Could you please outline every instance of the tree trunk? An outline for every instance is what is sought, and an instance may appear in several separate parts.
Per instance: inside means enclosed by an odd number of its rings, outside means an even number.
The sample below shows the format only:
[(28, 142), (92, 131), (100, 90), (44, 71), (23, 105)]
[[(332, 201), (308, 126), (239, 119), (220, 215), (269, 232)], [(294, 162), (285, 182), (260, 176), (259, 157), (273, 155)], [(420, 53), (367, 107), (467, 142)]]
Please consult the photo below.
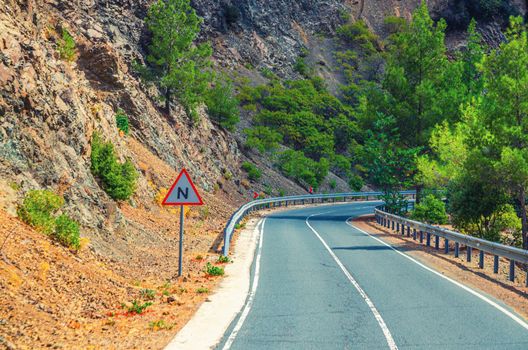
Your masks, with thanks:
[(415, 204), (419, 204), (421, 202), (422, 192), (424, 186), (422, 184), (418, 184), (414, 186), (416, 187), (415, 188), (416, 194)]
[(171, 90), (168, 88), (166, 88), (165, 95), (165, 108), (168, 114), (170, 114), (170, 108), (171, 94)]
[(523, 249), (524, 249), (528, 250), (528, 222), (526, 206), (526, 195), (524, 187), (521, 187), (519, 195), (520, 206), (522, 225), (522, 243)]

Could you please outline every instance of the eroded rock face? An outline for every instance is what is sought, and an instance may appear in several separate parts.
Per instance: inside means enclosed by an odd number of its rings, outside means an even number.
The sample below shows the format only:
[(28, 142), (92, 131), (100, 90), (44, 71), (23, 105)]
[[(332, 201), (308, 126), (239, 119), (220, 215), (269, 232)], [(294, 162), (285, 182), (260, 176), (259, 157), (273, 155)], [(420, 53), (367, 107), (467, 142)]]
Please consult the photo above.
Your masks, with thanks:
[[(147, 157), (157, 158), (166, 168), (177, 170), (186, 166), (203, 192), (211, 191), (226, 170), (239, 177), (239, 152), (236, 140), (211, 122), (202, 109), (199, 125), (194, 125), (176, 103), (169, 116), (156, 102), (157, 91), (143, 87), (131, 71), (131, 61), (141, 57), (143, 28), (141, 17), (145, 12), (146, 1), (42, 1), (20, 0), (0, 4), (0, 177), (21, 187), (20, 194), (30, 189), (51, 188), (63, 195), (66, 201), (66, 210), (83, 225), (83, 234), (92, 238), (92, 245), (104, 250), (109, 248), (113, 240), (104, 238), (125, 226), (138, 231), (144, 230), (137, 225), (128, 225), (116, 204), (102, 190), (90, 170), (91, 137), (96, 130), (105, 138), (112, 141), (120, 158), (130, 158), (140, 173), (137, 191), (131, 201), (136, 207), (156, 208), (154, 200), (160, 189), (169, 186), (171, 179), (160, 175)], [(62, 25), (69, 30), (76, 42), (76, 58), (71, 62), (60, 59), (57, 50)], [(120, 136), (115, 124), (115, 113), (121, 107), (130, 117), (131, 135), (127, 137)]]
[(327, 35), (333, 34), (338, 26), (344, 23), (344, 14), (349, 13), (351, 9), (351, 1), (329, 0), (303, 0), (299, 1), (285, 0), (269, 1), (263, 0), (239, 1), (193, 0), (192, 4), (204, 19), (205, 35), (213, 38), (218, 57), (224, 65), (230, 66), (238, 62), (251, 64), (256, 67), (268, 67), (283, 75), (291, 74), (291, 67), (297, 58), (302, 47), (307, 46), (310, 37), (318, 34)]

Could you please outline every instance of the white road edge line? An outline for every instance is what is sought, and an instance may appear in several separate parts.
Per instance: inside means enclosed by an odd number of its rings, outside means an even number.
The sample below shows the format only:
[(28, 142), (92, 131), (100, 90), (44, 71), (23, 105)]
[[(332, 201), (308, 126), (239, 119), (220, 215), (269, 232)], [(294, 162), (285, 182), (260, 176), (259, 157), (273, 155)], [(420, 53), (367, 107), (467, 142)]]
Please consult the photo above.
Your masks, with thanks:
[(252, 307), (254, 299), (258, 285), (260, 273), (260, 261), (262, 253), (262, 249), (264, 229), (266, 218), (264, 218), (260, 223), (260, 229), (258, 250), (255, 262), (255, 269), (253, 281), (251, 290), (249, 294), (248, 299), (239, 319), (236, 324), (225, 343), (222, 349), (225, 350), (229, 350), (233, 343), (238, 333), (242, 327)]
[(318, 238), (351, 283), (359, 293), (366, 303), (373, 314), (381, 329), (384, 335), (388, 345), (391, 350), (397, 350), (398, 348), (385, 322), (377, 309), (371, 300), (366, 293), (360, 286), (343, 264), (323, 239), (315, 229), (310, 225), (309, 220), (311, 217), (326, 214), (330, 212), (325, 212), (323, 213), (313, 214), (307, 217), (305, 221), (307, 225)]
[(528, 324), (520, 318), (500, 305), (483, 295), (459, 282), (448, 277), (423, 264), (389, 244), (359, 228), (351, 223), (349, 221), (355, 217), (349, 217), (346, 222), (349, 226), (374, 239), (384, 245), (390, 248), (399, 254), (423, 268), (463, 289), (494, 307), (509, 317), (524, 328), (528, 330)]

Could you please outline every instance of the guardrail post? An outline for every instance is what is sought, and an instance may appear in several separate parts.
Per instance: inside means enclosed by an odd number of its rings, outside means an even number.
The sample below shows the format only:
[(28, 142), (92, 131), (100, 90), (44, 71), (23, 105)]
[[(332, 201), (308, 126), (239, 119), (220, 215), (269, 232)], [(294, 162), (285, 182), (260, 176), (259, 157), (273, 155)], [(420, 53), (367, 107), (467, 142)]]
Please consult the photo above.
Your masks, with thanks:
[(394, 225), (395, 223), (393, 219), (391, 222), (392, 230), (394, 230), (394, 226), (396, 225)]
[(471, 262), (472, 254), (472, 247), (468, 246), (465, 248), (467, 248), (466, 255), (466, 260), (467, 262)]
[(415, 228), (413, 228), (413, 240), (416, 240), (417, 236), (417, 232)]
[(494, 256), (494, 264), (493, 271), (496, 275), (498, 273), (499, 267), (499, 256), (495, 255)]
[(447, 254), (449, 253), (449, 241), (446, 237), (444, 243), (444, 253)]
[(458, 258), (459, 256), (459, 243), (457, 242), (455, 242), (455, 258)]
[(527, 263), (525, 267), (526, 273), (525, 286), (528, 287), (528, 265)]
[(398, 221), (396, 224), (396, 231), (399, 232), (400, 230), (400, 224)]
[(515, 275), (515, 262), (514, 260), (510, 260), (510, 264), (509, 279), (512, 283), (514, 281)]
[(407, 226), (407, 237), (410, 237), (410, 228), (411, 230), (410, 226)]
[(483, 269), (484, 267), (484, 251), (482, 250), (480, 250), (479, 255), (479, 268)]
[(426, 246), (429, 247), (430, 247), (431, 237), (431, 235), (428, 231), (426, 234)]
[(441, 238), (437, 235), (435, 235), (435, 249), (438, 250), (439, 250), (439, 238)]
[(423, 242), (424, 235), (422, 230), (420, 230), (420, 243), (424, 243)]

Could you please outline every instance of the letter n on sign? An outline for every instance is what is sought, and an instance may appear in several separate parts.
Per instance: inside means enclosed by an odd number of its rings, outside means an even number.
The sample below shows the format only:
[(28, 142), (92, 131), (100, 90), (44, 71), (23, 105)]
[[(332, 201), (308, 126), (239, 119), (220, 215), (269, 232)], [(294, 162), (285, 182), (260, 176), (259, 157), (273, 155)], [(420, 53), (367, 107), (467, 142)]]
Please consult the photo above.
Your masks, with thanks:
[(162, 203), (164, 205), (170, 206), (185, 205), (203, 205), (203, 202), (199, 194), (186, 169), (183, 169), (170, 189)]

